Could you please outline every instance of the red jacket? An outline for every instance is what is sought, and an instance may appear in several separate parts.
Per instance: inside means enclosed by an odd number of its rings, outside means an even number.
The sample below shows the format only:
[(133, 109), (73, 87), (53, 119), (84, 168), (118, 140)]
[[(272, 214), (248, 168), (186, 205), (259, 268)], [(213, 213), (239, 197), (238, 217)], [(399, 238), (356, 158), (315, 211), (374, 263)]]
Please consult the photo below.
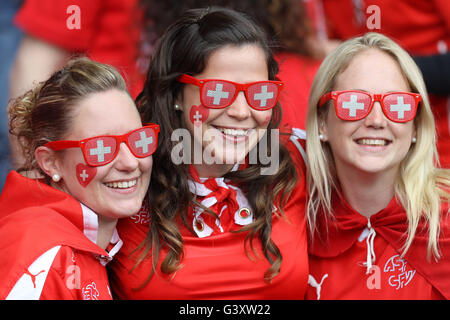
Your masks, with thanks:
[(450, 298), (450, 229), (449, 220), (446, 212), (448, 207), (444, 206), (440, 231), (439, 247), (442, 258), (437, 262), (432, 259), (427, 262), (427, 248), (428, 236), (427, 229), (423, 222), (419, 223), (414, 241), (404, 257), (400, 257), (406, 239), (407, 223), (406, 213), (402, 206), (393, 198), (386, 208), (371, 216), (369, 220), (353, 209), (345, 200), (334, 197), (333, 202), (333, 212), (335, 219), (326, 219), (321, 215), (318, 219), (318, 231), (309, 246), (309, 257), (310, 273), (307, 299), (383, 299), (402, 300), (421, 299), (421, 300)]
[(39, 181), (25, 178), (13, 170), (8, 176), (0, 200), (0, 254), (2, 261), (0, 265), (0, 299), (111, 299), (105, 265), (120, 248), (122, 243), (116, 232), (111, 242), (109, 253), (95, 244), (98, 229), (98, 218), (94, 212), (66, 193), (55, 189)]

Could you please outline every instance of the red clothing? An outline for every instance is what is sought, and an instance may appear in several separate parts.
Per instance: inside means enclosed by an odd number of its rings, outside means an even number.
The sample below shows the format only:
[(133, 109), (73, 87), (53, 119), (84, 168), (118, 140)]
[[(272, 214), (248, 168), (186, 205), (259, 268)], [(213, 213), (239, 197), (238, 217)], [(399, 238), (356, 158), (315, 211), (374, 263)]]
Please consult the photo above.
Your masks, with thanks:
[[(146, 70), (140, 71), (137, 65), (139, 53), (140, 29), (138, 24), (140, 13), (137, 9), (138, 0), (110, 0), (106, 1), (96, 0), (26, 0), (15, 18), (16, 24), (26, 33), (71, 52), (82, 52), (95, 61), (109, 64), (117, 68), (122, 74), (127, 82), (131, 96), (135, 98), (142, 88)], [(78, 13), (69, 7), (73, 5), (79, 6), (79, 15), (80, 29), (75, 29), (73, 25)]]
[[(345, 40), (349, 38), (373, 31), (385, 34), (395, 41), (412, 55), (430, 55), (448, 52), (450, 48), (450, 2), (446, 0), (423, 0), (419, 1), (399, 0), (359, 0), (355, 1), (347, 0), (322, 0), (329, 34), (329, 38), (333, 38)], [(435, 118), (438, 136), (438, 142), (437, 146), (442, 167), (450, 167), (450, 98), (446, 97), (430, 95), (430, 102)], [(370, 29), (373, 24), (372, 17), (375, 17), (375, 12), (366, 9), (374, 5), (379, 8), (379, 29)]]
[(280, 70), (277, 76), (280, 80), (284, 82), (284, 87), (281, 92), (279, 100), (282, 107), (283, 113), (281, 125), (285, 124), (295, 128), (306, 129), (306, 118), (307, 114), (309, 93), (312, 82), (320, 64), (320, 61), (304, 57), (297, 54), (285, 52), (279, 52), (275, 57), (279, 65)]
[[(368, 32), (373, 31), (385, 34), (394, 40), (413, 55), (427, 55), (441, 53), (444, 46), (450, 49), (450, 3), (446, 0), (425, 0), (419, 1), (397, 0), (360, 0), (356, 1), (342, 0), (322, 0), (327, 21), (329, 34), (329, 38), (345, 39)], [(371, 29), (376, 27), (375, 11), (369, 10), (371, 6), (378, 6), (380, 10), (379, 29)], [(358, 2), (362, 3), (360, 7), (354, 4)]]
[[(124, 238), (124, 247), (114, 260), (110, 276), (113, 293), (120, 299), (237, 299), (303, 299), (306, 290), (308, 269), (307, 265), (305, 211), (305, 181), (302, 175), (284, 210), (288, 221), (273, 215), (273, 223), (272, 238), (281, 251), (282, 257), (281, 272), (268, 283), (264, 281), (264, 274), (270, 266), (263, 254), (259, 240), (253, 242), (257, 256), (250, 251), (251, 259), (246, 254), (243, 241), (248, 233), (232, 233), (227, 231), (235, 227), (234, 223), (222, 224), (222, 216), (219, 224), (223, 232), (214, 229), (212, 233), (195, 235), (182, 228), (184, 251), (183, 267), (174, 274), (168, 275), (160, 273), (160, 262), (155, 273), (144, 289), (132, 290), (142, 284), (148, 276), (151, 269), (151, 262), (150, 258), (144, 260), (137, 268), (130, 272), (136, 261), (128, 256), (145, 238), (149, 227), (149, 213), (142, 212), (133, 218), (120, 221), (118, 225), (119, 234)], [(290, 141), (288, 145), (299, 168), (304, 166), (297, 149)], [(161, 258), (165, 257), (166, 251), (162, 249)], [(247, 199), (239, 199), (239, 206)], [(226, 221), (235, 221), (233, 216)], [(236, 197), (240, 198), (238, 190)]]
[[(336, 220), (320, 218), (318, 222), (318, 232), (309, 248), (310, 280), (306, 298), (311, 299), (391, 299), (399, 300), (410, 299), (435, 299), (450, 298), (450, 240), (449, 235), (450, 227), (447, 216), (443, 214), (443, 221), (441, 225), (441, 237), (439, 241), (439, 247), (442, 251), (439, 263), (426, 261), (428, 235), (423, 223), (419, 224), (415, 239), (404, 258), (400, 258), (407, 228), (406, 212), (394, 197), (386, 208), (371, 216), (369, 220), (354, 210), (344, 200), (340, 201), (336, 196), (333, 200), (333, 212)], [(446, 207), (441, 211), (446, 212)]]
[(88, 300), (111, 299), (111, 295), (105, 266), (122, 244), (116, 231), (111, 242), (109, 254), (103, 249), (96, 245), (98, 222), (96, 214), (69, 195), (38, 181), (26, 178), (13, 171), (8, 176), (0, 200), (0, 254), (3, 258), (0, 267), (0, 299), (83, 299)]

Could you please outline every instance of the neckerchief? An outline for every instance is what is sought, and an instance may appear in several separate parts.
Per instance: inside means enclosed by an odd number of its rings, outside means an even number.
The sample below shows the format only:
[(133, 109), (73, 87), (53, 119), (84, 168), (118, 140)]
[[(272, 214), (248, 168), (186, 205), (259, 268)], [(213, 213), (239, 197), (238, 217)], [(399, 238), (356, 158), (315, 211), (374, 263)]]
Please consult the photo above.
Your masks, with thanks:
[[(217, 218), (206, 212), (200, 207), (190, 208), (188, 219), (198, 237), (206, 237), (211, 235), (225, 232), (231, 230), (237, 230), (241, 226), (247, 225), (253, 221), (253, 214), (247, 199), (240, 188), (231, 184), (228, 180), (222, 177), (216, 178), (200, 178), (194, 166), (190, 165), (189, 169), (190, 177), (188, 181), (190, 191), (196, 196), (197, 201), (214, 212), (217, 216)], [(231, 170), (234, 171), (238, 169), (238, 164)]]
[[(335, 195), (332, 201), (334, 218), (326, 218), (322, 213), (317, 219), (317, 232), (314, 240), (309, 247), (310, 254), (318, 257), (327, 258), (336, 257), (351, 248), (366, 227), (373, 228), (376, 234), (384, 238), (400, 255), (403, 251), (403, 246), (406, 240), (408, 224), (406, 212), (394, 196), (387, 207), (373, 215), (369, 219), (360, 214), (355, 210), (342, 198)], [(439, 246), (441, 257), (436, 263), (434, 257), (427, 261), (428, 229), (423, 219), (419, 222), (414, 239), (404, 258), (412, 266), (443, 295), (446, 299), (450, 299), (450, 221), (447, 214), (448, 204), (443, 203), (440, 231)]]

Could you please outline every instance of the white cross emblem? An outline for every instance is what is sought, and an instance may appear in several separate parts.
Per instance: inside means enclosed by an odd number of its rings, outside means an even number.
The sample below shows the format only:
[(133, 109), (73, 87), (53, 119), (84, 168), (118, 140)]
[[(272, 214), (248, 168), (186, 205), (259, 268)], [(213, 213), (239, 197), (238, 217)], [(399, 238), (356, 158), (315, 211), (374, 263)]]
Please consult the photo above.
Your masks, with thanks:
[(141, 132), (140, 133), (140, 140), (136, 141), (135, 143), (135, 147), (137, 148), (142, 147), (142, 153), (148, 153), (148, 146), (153, 143), (153, 137), (147, 137), (144, 131), (143, 131)]
[(80, 173), (80, 177), (81, 177), (84, 183), (86, 180), (89, 176), (84, 168), (81, 175)]
[(405, 104), (404, 101), (404, 97), (399, 96), (398, 98), (397, 96), (397, 104), (394, 105), (394, 104), (390, 106), (391, 113), (392, 112), (397, 111), (398, 113), (398, 119), (404, 119), (404, 112), (407, 111), (411, 111), (411, 105), (409, 104)]
[(104, 147), (103, 144), (103, 140), (97, 140), (97, 148), (93, 149), (90, 149), (90, 155), (97, 155), (97, 161), (99, 162), (103, 162), (104, 160), (104, 155), (112, 152), (110, 147)]
[(217, 85), (216, 83), (216, 87), (215, 91), (213, 90), (209, 90), (207, 91), (207, 95), (208, 97), (212, 97), (214, 98), (213, 103), (215, 105), (220, 105), (220, 102), (222, 98), (228, 98), (229, 94), (229, 92), (226, 92), (222, 91), (223, 87), (223, 84), (218, 83)]
[(267, 100), (272, 99), (274, 94), (273, 92), (267, 92), (267, 85), (265, 85), (261, 87), (261, 92), (256, 94), (254, 94), (254, 100), (260, 100), (260, 107), (262, 107), (266, 106)]
[(363, 110), (364, 108), (364, 104), (362, 103), (358, 103), (357, 100), (357, 96), (352, 94), (350, 97), (350, 101), (344, 102), (342, 104), (342, 108), (347, 109), (349, 109), (349, 116), (352, 117), (356, 117), (356, 110)]
[(201, 118), (202, 120), (202, 115), (198, 112), (200, 111), (196, 111), (195, 115), (193, 117), (195, 121), (195, 122), (200, 121)]

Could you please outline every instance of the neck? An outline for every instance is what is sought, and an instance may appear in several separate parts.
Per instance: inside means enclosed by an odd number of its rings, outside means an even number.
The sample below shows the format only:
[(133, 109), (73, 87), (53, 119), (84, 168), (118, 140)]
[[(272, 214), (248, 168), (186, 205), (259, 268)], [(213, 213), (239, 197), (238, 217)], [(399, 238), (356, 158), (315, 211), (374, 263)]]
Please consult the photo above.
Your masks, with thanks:
[(98, 215), (98, 226), (97, 241), (97, 245), (104, 249), (106, 249), (111, 240), (112, 237), (117, 223), (118, 218), (111, 218)]
[(213, 164), (209, 165), (203, 164), (195, 164), (193, 165), (197, 172), (199, 177), (204, 178), (211, 178), (211, 177), (215, 178), (222, 177), (227, 173), (233, 168), (234, 164)]
[(368, 218), (386, 207), (392, 199), (395, 193), (394, 188), (394, 183), (395, 177), (392, 172), (376, 173), (358, 172), (352, 171), (352, 172), (345, 174), (338, 172), (338, 176), (341, 186), (343, 195), (346, 200), (351, 206), (355, 210), (362, 215)]

